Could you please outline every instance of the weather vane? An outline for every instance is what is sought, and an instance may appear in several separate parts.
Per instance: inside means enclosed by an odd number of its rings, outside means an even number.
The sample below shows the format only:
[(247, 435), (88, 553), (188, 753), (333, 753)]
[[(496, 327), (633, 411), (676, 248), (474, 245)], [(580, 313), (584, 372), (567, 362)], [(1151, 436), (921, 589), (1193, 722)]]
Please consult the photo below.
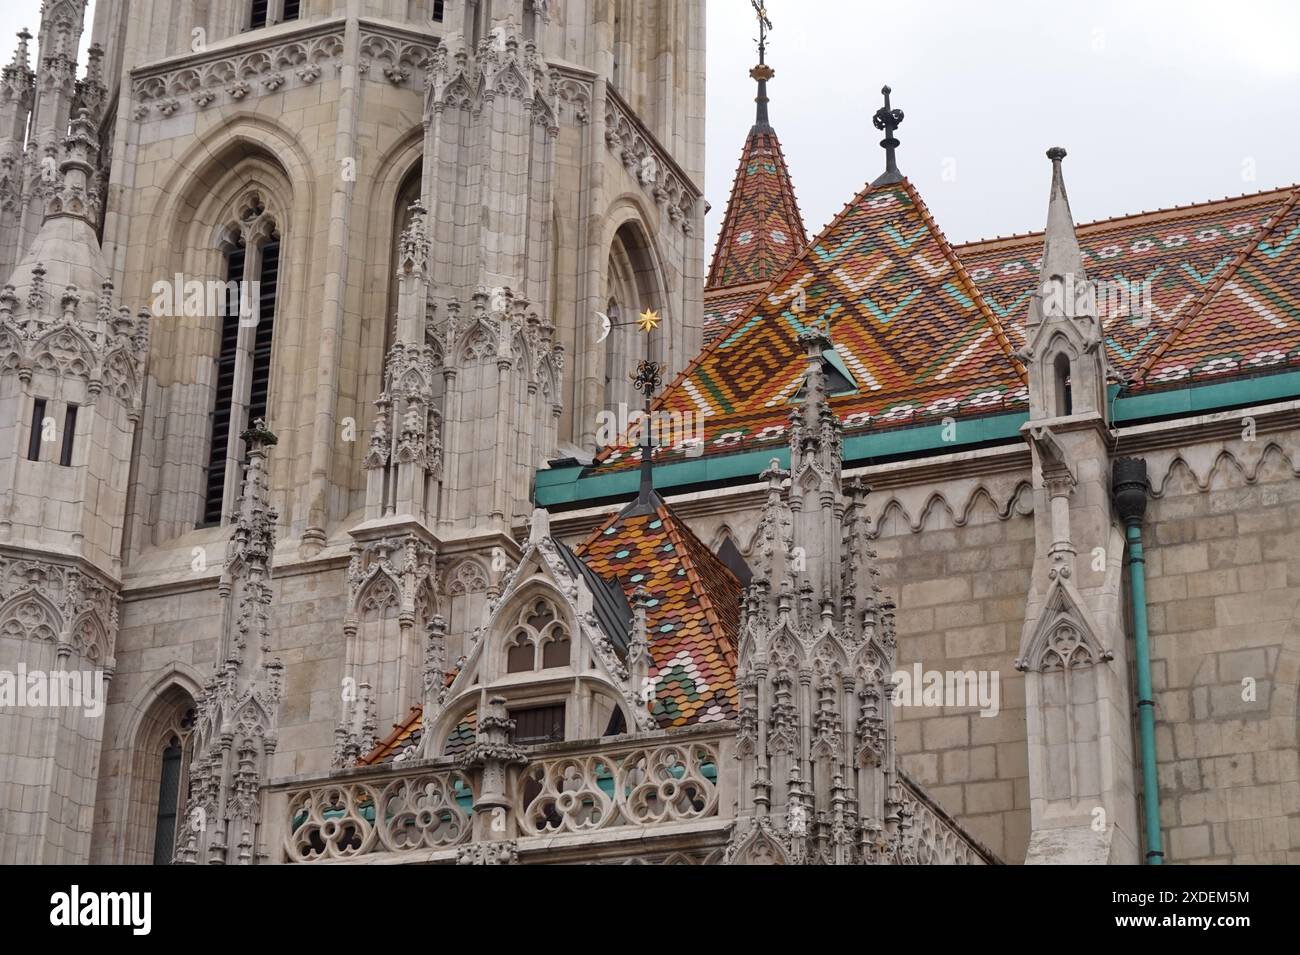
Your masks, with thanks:
[(750, 0), (759, 21), (759, 36), (758, 40), (759, 60), (760, 65), (765, 63), (766, 35), (772, 28), (772, 24), (767, 14), (765, 3), (761, 0)]
[(636, 371), (629, 375), (635, 389), (644, 395), (648, 408), (653, 395), (662, 383), (662, 373), (665, 367), (664, 365), (649, 359), (643, 359), (638, 364)]
[(648, 333), (658, 328), (663, 320), (656, 310), (648, 307), (634, 320), (625, 322), (615, 321), (607, 314), (599, 311), (594, 313), (601, 321), (601, 332), (597, 340), (597, 344), (605, 341), (613, 327), (636, 325), (642, 331)]
[(880, 145), (886, 150), (886, 169), (884, 174), (872, 183), (876, 185), (901, 181), (902, 176), (896, 165), (895, 153), (900, 141), (893, 135), (903, 121), (904, 115), (902, 110), (891, 108), (890, 100), (891, 88), (886, 84), (881, 91), (884, 97), (884, 105), (873, 115), (873, 124), (875, 128), (885, 133), (885, 138), (880, 141)]

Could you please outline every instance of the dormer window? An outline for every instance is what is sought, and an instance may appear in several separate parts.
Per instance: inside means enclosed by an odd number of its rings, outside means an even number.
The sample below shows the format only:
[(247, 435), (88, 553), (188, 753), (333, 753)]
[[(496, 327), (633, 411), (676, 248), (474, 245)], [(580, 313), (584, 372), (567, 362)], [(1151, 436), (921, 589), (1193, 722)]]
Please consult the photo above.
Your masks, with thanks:
[[(822, 351), (821, 368), (827, 396), (832, 397), (857, 393), (858, 385), (843, 358), (834, 347)], [(793, 405), (803, 403), (806, 393), (806, 377), (790, 401)]]
[(521, 616), (519, 625), (510, 636), (506, 651), (506, 673), (518, 673), (569, 666), (570, 661), (571, 644), (567, 629), (557, 617), (554, 607), (546, 599), (539, 599), (528, 607)]

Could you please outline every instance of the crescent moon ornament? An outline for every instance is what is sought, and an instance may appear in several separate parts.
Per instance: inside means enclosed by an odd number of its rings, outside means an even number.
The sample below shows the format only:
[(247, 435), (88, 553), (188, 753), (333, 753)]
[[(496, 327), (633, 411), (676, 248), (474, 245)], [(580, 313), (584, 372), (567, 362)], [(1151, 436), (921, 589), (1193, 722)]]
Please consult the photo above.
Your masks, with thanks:
[(600, 335), (596, 341), (596, 343), (604, 342), (608, 336), (611, 330), (612, 324), (609, 316), (601, 312), (594, 312), (601, 320), (602, 327)]

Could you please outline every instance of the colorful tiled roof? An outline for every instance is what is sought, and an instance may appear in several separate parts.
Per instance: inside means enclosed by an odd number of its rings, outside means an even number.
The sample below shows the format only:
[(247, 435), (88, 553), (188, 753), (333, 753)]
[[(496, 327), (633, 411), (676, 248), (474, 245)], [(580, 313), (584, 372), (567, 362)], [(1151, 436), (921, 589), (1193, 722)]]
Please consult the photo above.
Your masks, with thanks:
[(656, 493), (649, 508), (628, 507), (599, 527), (576, 551), (601, 577), (616, 577), (629, 597), (641, 586), (650, 592), (647, 621), (656, 702), (652, 714), (663, 729), (734, 718), (738, 709), (735, 672), (741, 586), (729, 569), (679, 520)]
[(755, 123), (746, 139), (731, 191), (705, 287), (711, 289), (767, 282), (782, 272), (802, 252), (806, 242), (806, 232), (777, 135), (767, 123)]
[[(848, 432), (870, 425), (875, 429), (1025, 407), (1024, 375), (998, 317), (990, 309), (907, 179), (864, 189), (740, 318), (701, 353), (655, 403), (657, 409), (703, 416), (706, 454), (753, 447), (780, 447), (786, 440), (790, 404), (803, 379), (807, 364), (796, 337), (810, 322), (827, 322), (838, 357), (858, 385), (854, 392), (833, 397), (832, 405)], [(640, 448), (610, 448), (600, 458), (608, 467), (627, 467), (640, 458)], [(684, 456), (687, 448), (656, 448), (657, 461)]]
[[(661, 397), (656, 408), (704, 416), (706, 455), (780, 444), (785, 438), (786, 403), (799, 385), (803, 362), (793, 339), (803, 322), (824, 317), (859, 390), (832, 399), (847, 431), (915, 425), (951, 416), (976, 416), (1026, 408), (1021, 367), (1008, 356), (1024, 345), (1024, 324), (1041, 265), (1042, 232), (949, 247), (907, 180), (862, 192), (751, 308), (738, 314)], [(1107, 285), (1099, 295), (1110, 365), (1135, 393), (1300, 367), (1300, 186), (1272, 191), (1080, 225), (1076, 230), (1089, 278)], [(610, 448), (599, 457), (602, 468), (632, 467), (640, 448)], [(685, 448), (656, 448), (656, 462), (683, 457)]]
[(704, 295), (704, 315), (703, 342), (708, 344), (729, 327), (742, 315), (750, 309), (770, 283), (762, 282), (728, 288), (706, 289)]
[[(1295, 232), (1295, 187), (1237, 198), (1080, 225), (1076, 230), (1089, 279), (1106, 283), (1108, 293), (1097, 296), (1104, 323), (1109, 364), (1138, 389), (1199, 376), (1208, 366), (1211, 374), (1232, 371), (1232, 362), (1219, 360), (1240, 352), (1245, 363), (1277, 350), (1279, 342), (1298, 345), (1296, 322), (1300, 269)], [(997, 314), (1017, 348), (1022, 347), (1029, 300), (1038, 282), (1043, 237), (1042, 233), (971, 243), (955, 248), (990, 308)], [(1233, 299), (1239, 316), (1227, 322), (1206, 320)], [(1154, 356), (1168, 352), (1175, 357), (1157, 375), (1148, 376)], [(1241, 276), (1250, 292), (1237, 279), (1239, 262), (1267, 237)], [(1290, 204), (1291, 216), (1272, 229), (1267, 224)], [(1149, 293), (1149, 308), (1133, 308), (1145, 285)], [(1208, 293), (1219, 305), (1205, 311)]]
[(1237, 260), (1223, 269), (1220, 277), (1207, 285), (1199, 308), (1185, 317), (1145, 361), (1141, 369), (1143, 387), (1152, 388), (1243, 374), (1255, 374), (1300, 365), (1300, 187), (1276, 212), (1269, 227), (1258, 229)]

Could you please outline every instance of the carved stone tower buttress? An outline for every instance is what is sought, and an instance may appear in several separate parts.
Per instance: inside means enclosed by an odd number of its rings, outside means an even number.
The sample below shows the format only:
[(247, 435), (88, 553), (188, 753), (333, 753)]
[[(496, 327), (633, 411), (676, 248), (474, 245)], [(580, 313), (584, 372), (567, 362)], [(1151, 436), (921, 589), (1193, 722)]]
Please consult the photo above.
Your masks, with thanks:
[(1107, 369), (1096, 283), (1088, 278), (1075, 232), (1061, 171), (1064, 149), (1050, 149), (1052, 181), (1039, 287), (1031, 300), (1022, 357), (1029, 370), (1030, 420), (1021, 428), (1033, 452), (1036, 554), (1016, 668), (1026, 673), (1031, 822), (1028, 862), (1131, 863), (1138, 859), (1134, 783), (1134, 762), (1122, 604), (1123, 532), (1113, 514), (1109, 486), (1111, 441), (1107, 395)]
[(738, 678), (742, 693), (737, 742), (740, 771), (738, 819), (727, 854), (734, 863), (761, 862), (847, 864), (895, 861), (905, 842), (908, 818), (895, 767), (891, 697), (895, 646), (894, 607), (876, 585), (863, 486), (841, 487), (841, 426), (828, 404), (821, 356), (831, 343), (819, 329), (801, 335), (809, 359), (802, 405), (791, 412), (790, 472), (782, 471), (776, 459), (762, 477), (769, 486), (756, 538), (752, 581), (743, 599)]
[(0, 671), (23, 667), (40, 683), (57, 674), (76, 674), (82, 689), (75, 699), (10, 701), (0, 711), (0, 861), (57, 862), (84, 860), (88, 851), (107, 682), (112, 675), (118, 623), (122, 538), (131, 447), (140, 415), (150, 318), (117, 304), (95, 231), (100, 199), (93, 183), (98, 139), (88, 109), (73, 117), (60, 144), (58, 167), (42, 192), (45, 218), (0, 292), (0, 483)]

